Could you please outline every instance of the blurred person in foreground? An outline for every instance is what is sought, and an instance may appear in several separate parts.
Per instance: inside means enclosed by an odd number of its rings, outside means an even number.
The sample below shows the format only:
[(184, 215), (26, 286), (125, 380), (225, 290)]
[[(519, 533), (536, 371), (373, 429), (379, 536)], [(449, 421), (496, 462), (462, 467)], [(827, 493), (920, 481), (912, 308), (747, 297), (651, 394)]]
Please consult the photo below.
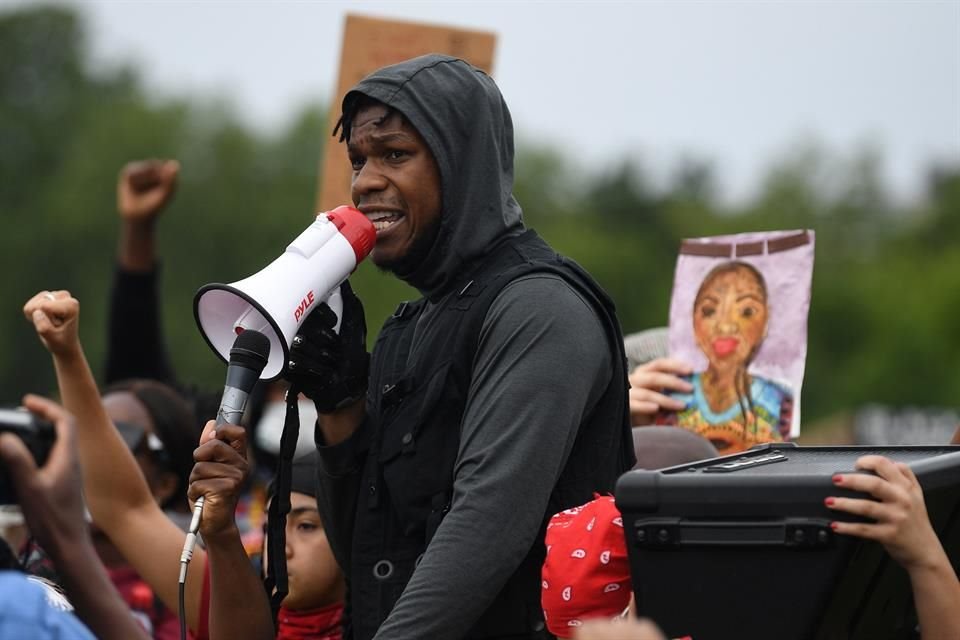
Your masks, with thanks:
[[(622, 336), (610, 299), (580, 267), (560, 256), (523, 223), (520, 206), (513, 197), (513, 131), (509, 112), (497, 86), (486, 74), (460, 59), (430, 54), (373, 72), (344, 97), (339, 127), (353, 169), (352, 200), (378, 230), (371, 261), (418, 290), (422, 298), (401, 305), (384, 326), (368, 359), (362, 305), (348, 286), (343, 286), (344, 309), (339, 336), (331, 331), (333, 317), (323, 305), (309, 317), (292, 345), (289, 381), (314, 400), (319, 416), (316, 437), (320, 459), (320, 507), (337, 558), (348, 578), (348, 629), (356, 640), (399, 638), (547, 638), (539, 597), (539, 573), (545, 551), (542, 537), (549, 514), (587, 501), (594, 491), (611, 491), (617, 477), (633, 465)], [(245, 600), (237, 593), (214, 592), (210, 618), (234, 623), (236, 632), (270, 616), (269, 608), (247, 609), (244, 622), (228, 604)]]
[[(177, 611), (179, 560), (186, 534), (160, 506), (143, 467), (138, 462), (123, 436), (110, 420), (112, 402), (102, 402), (79, 340), (79, 302), (66, 291), (40, 292), (24, 306), (24, 315), (32, 322), (41, 340), (53, 357), (61, 397), (81, 422), (76, 440), (83, 471), (83, 488), (94, 523), (108, 536), (123, 557), (171, 610)], [(291, 499), (297, 510), (287, 522), (287, 553), (296, 558), (303, 575), (291, 580), (291, 591), (284, 603), (276, 638), (296, 638), (301, 630), (316, 630), (314, 623), (330, 621), (321, 639), (340, 640), (338, 605), (343, 595), (342, 577), (334, 561), (323, 527), (315, 513), (316, 484), (299, 472)], [(227, 425), (214, 434), (210, 420), (193, 457), (206, 462), (227, 461), (216, 467), (219, 482), (199, 485), (207, 488), (201, 533), (216, 538), (218, 524), (229, 523), (228, 539), (240, 541), (235, 518), (236, 503), (249, 471), (246, 459), (246, 434), (241, 427)], [(207, 622), (211, 590), (222, 588), (217, 580), (239, 580), (253, 599), (264, 592), (248, 561), (246, 570), (235, 575), (212, 577), (207, 570), (208, 553), (197, 547), (190, 562), (185, 591), (185, 621), (198, 640), (209, 637)], [(326, 608), (323, 616), (296, 614)], [(194, 481), (192, 463), (190, 482)], [(315, 480), (315, 473), (305, 473)], [(184, 494), (179, 499), (187, 504)]]
[(55, 607), (42, 587), (16, 571), (0, 571), (0, 638), (33, 638), (39, 640), (93, 640), (128, 640), (147, 637), (111, 583), (104, 567), (98, 559), (84, 515), (84, 506), (80, 488), (80, 466), (76, 457), (74, 420), (64, 409), (47, 399), (28, 395), (23, 400), (24, 407), (39, 417), (55, 423), (56, 439), (45, 464), (38, 469), (31, 453), (17, 436), (8, 433), (0, 434), (0, 460), (13, 485), (27, 525), (52, 560), (75, 613), (88, 627), (83, 626), (61, 607)]

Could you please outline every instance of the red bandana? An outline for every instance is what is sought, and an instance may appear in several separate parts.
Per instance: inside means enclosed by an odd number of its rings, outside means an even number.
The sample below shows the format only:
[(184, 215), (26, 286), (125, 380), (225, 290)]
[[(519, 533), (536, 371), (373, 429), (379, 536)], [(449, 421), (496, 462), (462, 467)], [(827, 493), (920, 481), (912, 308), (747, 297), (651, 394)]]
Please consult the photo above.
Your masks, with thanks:
[(612, 618), (622, 613), (629, 603), (631, 593), (629, 567), (622, 519), (611, 496), (599, 496), (587, 504), (555, 514), (548, 523), (545, 540), (547, 553), (542, 572), (542, 605), (547, 626), (550, 632), (561, 638), (570, 638), (574, 629), (590, 618)]
[(278, 631), (275, 640), (342, 640), (342, 623), (343, 603), (338, 603), (322, 608), (299, 611), (293, 611), (281, 606), (278, 616)]

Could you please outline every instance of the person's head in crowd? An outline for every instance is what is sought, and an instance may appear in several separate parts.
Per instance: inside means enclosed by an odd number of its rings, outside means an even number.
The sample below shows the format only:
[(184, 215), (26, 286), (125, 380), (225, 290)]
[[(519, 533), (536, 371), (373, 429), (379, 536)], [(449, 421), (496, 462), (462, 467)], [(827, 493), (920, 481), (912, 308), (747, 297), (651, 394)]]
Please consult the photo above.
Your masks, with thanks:
[(589, 619), (598, 618), (610, 619), (624, 615), (629, 604), (631, 595), (629, 566), (626, 550), (622, 518), (611, 496), (600, 496), (584, 505), (555, 514), (548, 523), (545, 536), (547, 552), (542, 569), (541, 600), (546, 626), (551, 633), (560, 638), (569, 638), (575, 629)]
[(767, 290), (764, 278), (756, 268), (744, 262), (730, 261), (717, 266), (704, 279), (695, 298), (693, 310), (693, 329), (697, 344), (706, 357), (711, 371), (734, 370), (743, 376), (766, 336), (768, 319)]
[[(259, 385), (262, 389), (260, 402), (250, 413), (251, 440), (255, 451), (256, 463), (261, 468), (272, 471), (276, 468), (280, 450), (280, 442), (284, 429), (287, 408), (286, 395), (288, 384), (281, 380)], [(298, 399), (298, 413), (300, 425), (296, 449), (294, 456), (298, 457), (312, 452), (315, 448), (313, 427), (317, 419), (317, 411), (312, 401), (301, 395)]]
[[(292, 611), (305, 611), (328, 607), (342, 603), (345, 593), (344, 577), (334, 558), (317, 506), (317, 455), (313, 452), (295, 459), (292, 466), (290, 501), (291, 506), (286, 523), (286, 557), (288, 577), (288, 594), (282, 604), (284, 609)], [(264, 538), (263, 567), (264, 573), (269, 560), (265, 534)], [(272, 482), (268, 489), (268, 501), (273, 499), (276, 487)]]
[(116, 382), (103, 390), (103, 404), (106, 411), (135, 455), (150, 488), (160, 506), (166, 510), (190, 511), (186, 497), (190, 474), (193, 467), (193, 451), (196, 447), (200, 432), (189, 404), (176, 390), (166, 384), (152, 380), (135, 379)]
[[(582, 506), (553, 515), (548, 524), (545, 536), (547, 552), (542, 571), (541, 599), (548, 630), (558, 637), (568, 638), (585, 622), (592, 619), (611, 619), (625, 616), (631, 593), (630, 574), (622, 518), (611, 496), (600, 496)], [(637, 463), (634, 468), (653, 470), (715, 457), (718, 451), (704, 438), (682, 428), (651, 426), (633, 429)]]
[(709, 440), (686, 429), (670, 426), (649, 426), (632, 429), (635, 452), (637, 460), (634, 469), (656, 470), (719, 456), (717, 449)]

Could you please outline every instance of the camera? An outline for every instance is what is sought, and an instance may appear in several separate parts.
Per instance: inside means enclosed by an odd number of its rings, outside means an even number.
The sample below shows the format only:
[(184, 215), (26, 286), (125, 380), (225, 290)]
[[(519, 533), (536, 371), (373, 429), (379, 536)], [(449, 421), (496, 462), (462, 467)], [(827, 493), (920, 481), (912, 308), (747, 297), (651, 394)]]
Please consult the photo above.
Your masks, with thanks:
[[(53, 423), (38, 417), (24, 409), (0, 408), (0, 433), (7, 432), (13, 433), (21, 439), (31, 453), (37, 465), (42, 466), (46, 461), (55, 440), (55, 429)], [(16, 492), (4, 467), (0, 465), (0, 504), (15, 504), (17, 500)]]

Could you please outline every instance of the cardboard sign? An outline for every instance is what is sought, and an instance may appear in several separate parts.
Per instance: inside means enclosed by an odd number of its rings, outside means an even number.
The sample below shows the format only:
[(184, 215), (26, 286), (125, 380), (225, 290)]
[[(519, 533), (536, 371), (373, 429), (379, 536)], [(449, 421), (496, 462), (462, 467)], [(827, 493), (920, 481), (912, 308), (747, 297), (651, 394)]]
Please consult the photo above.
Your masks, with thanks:
[(669, 333), (670, 355), (691, 364), (694, 373), (688, 381), (694, 389), (689, 393), (671, 393), (686, 406), (685, 410), (658, 415), (658, 423), (686, 427), (712, 441), (721, 454), (735, 453), (758, 443), (784, 441), (799, 435), (800, 421), (799, 399), (804, 372), (814, 250), (814, 232), (807, 230), (750, 233), (684, 240), (678, 257), (671, 303)]
[[(347, 14), (343, 36), (340, 66), (336, 91), (331, 102), (327, 133), (332, 132), (341, 114), (340, 108), (344, 95), (363, 78), (377, 69), (428, 53), (440, 53), (459, 57), (492, 75), (496, 36), (492, 33), (409, 22), (378, 19)], [(351, 171), (344, 144), (331, 137), (327, 140), (320, 173), (317, 211), (327, 211), (343, 204), (351, 204), (350, 189)]]

